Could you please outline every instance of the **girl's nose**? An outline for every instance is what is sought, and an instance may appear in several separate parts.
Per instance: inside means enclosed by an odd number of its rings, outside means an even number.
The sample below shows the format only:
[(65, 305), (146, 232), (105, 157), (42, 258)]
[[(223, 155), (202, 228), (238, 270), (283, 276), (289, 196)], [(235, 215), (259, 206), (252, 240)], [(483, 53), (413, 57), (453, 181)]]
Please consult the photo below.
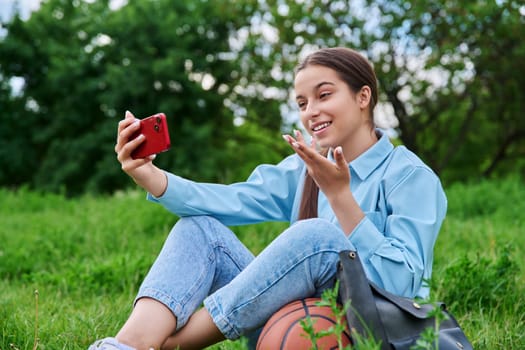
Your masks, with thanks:
[(320, 113), (317, 104), (313, 103), (308, 103), (307, 107), (305, 111), (307, 117), (310, 118), (314, 118), (318, 116), (319, 116)]

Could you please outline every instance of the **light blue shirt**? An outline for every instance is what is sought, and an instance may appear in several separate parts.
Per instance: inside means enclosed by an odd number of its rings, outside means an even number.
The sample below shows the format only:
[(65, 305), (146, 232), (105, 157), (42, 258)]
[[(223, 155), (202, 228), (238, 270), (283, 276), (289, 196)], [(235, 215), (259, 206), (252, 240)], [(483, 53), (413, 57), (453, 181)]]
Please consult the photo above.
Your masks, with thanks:
[[(384, 133), (373, 146), (349, 164), (351, 175), (351, 190), (355, 199), (366, 215), (350, 234), (349, 239), (358, 251), (368, 277), (377, 284), (390, 291), (402, 295), (428, 297), (428, 288), (423, 281), (431, 277), (434, 244), (446, 212), (447, 200), (439, 179), (416, 155), (403, 146), (395, 147)], [(295, 154), (286, 158), (276, 165), (259, 165), (246, 181), (228, 185), (194, 182), (167, 172), (168, 185), (164, 194), (157, 198), (148, 193), (148, 199), (162, 204), (170, 211), (179, 216), (210, 215), (227, 225), (238, 225), (269, 221), (287, 221), (291, 223), (297, 221), (299, 207), (306, 168), (304, 162)], [(319, 197), (318, 216), (340, 226), (324, 194), (321, 191)]]

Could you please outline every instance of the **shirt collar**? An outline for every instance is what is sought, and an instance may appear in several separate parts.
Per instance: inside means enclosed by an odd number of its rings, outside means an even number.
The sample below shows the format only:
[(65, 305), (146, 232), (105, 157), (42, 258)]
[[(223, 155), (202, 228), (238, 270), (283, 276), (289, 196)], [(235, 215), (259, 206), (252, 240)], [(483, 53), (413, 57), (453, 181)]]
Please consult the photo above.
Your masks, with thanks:
[(379, 137), (378, 141), (367, 150), (349, 164), (350, 167), (361, 180), (363, 180), (367, 177), (387, 158), (394, 147), (389, 138), (386, 134), (378, 129), (375, 129)]

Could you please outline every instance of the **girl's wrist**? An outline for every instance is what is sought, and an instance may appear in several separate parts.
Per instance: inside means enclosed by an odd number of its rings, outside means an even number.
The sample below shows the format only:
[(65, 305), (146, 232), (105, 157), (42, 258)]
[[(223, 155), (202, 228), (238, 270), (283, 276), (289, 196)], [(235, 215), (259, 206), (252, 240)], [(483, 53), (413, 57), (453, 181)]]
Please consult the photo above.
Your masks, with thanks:
[(133, 180), (141, 187), (155, 197), (159, 197), (163, 195), (167, 188), (167, 178), (165, 172), (150, 163), (148, 167), (144, 167), (143, 171), (136, 175), (138, 176), (133, 176)]
[(354, 198), (352, 193), (348, 187), (346, 190), (341, 191), (334, 195), (329, 198), (330, 204), (338, 220), (341, 227), (348, 236), (361, 221), (365, 215), (361, 208)]

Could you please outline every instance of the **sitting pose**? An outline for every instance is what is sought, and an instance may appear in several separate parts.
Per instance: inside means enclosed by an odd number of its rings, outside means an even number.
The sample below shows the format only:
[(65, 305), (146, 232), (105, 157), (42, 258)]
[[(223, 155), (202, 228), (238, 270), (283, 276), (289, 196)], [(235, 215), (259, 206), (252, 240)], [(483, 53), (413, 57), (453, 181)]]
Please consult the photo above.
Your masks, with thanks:
[[(299, 131), (283, 137), (295, 152), (276, 165), (259, 165), (246, 181), (229, 185), (194, 182), (157, 168), (152, 162), (154, 156), (135, 160), (130, 156), (145, 137), (131, 138), (139, 127), (139, 121), (129, 112), (119, 123), (116, 149), (123, 171), (148, 192), (148, 199), (161, 204), (179, 217), (139, 290), (131, 314), (116, 336), (96, 341), (89, 349), (199, 349), (224, 340), (254, 335), (279, 308), (297, 299), (320, 296), (324, 290), (334, 286), (339, 251), (351, 249), (358, 250), (368, 278), (376, 284), (395, 294), (410, 297), (428, 297), (429, 290), (423, 281), (431, 277), (434, 244), (446, 212), (447, 201), (439, 179), (433, 171), (404, 146), (394, 147), (388, 137), (374, 126), (373, 109), (378, 100), (377, 80), (371, 64), (358, 52), (345, 48), (326, 48), (313, 52), (296, 68), (294, 86), (301, 121), (312, 141), (307, 141)], [(285, 220), (291, 224), (257, 256), (253, 255), (227, 226)]]

